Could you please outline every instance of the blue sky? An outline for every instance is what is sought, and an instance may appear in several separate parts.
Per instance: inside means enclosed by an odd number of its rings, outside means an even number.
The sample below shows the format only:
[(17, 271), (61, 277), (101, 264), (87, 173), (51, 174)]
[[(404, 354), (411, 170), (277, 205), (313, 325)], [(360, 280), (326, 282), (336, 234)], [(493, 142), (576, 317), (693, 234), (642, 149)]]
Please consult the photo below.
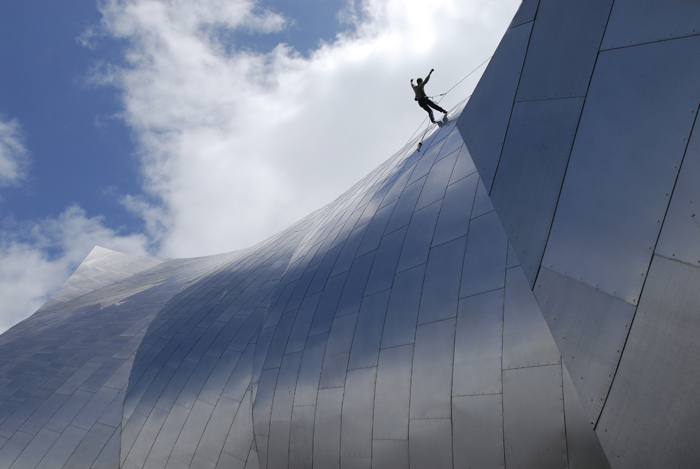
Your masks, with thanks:
[[(437, 0), (430, 2), (395, 0), (308, 0), (302, 1), (200, 0), (193, 2), (169, 0), (12, 0), (0, 3), (0, 311), (0, 332), (35, 311), (66, 279), (95, 245), (138, 255), (188, 257), (229, 251), (252, 245), (332, 200), (401, 147), (426, 117), (413, 101), (409, 81), (435, 67), (429, 92), (445, 92), (492, 53), (519, 4), (518, 0)], [(479, 79), (476, 73), (448, 95), (442, 104), (451, 107), (466, 97)]]

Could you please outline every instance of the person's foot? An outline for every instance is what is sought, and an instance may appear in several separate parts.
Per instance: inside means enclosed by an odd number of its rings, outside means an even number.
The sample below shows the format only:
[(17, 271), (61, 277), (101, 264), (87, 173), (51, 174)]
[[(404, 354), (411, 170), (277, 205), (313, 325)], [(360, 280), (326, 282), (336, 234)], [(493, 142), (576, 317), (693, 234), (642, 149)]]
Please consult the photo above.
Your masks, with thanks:
[(431, 123), (435, 124), (437, 122), (433, 119), (430, 119)]

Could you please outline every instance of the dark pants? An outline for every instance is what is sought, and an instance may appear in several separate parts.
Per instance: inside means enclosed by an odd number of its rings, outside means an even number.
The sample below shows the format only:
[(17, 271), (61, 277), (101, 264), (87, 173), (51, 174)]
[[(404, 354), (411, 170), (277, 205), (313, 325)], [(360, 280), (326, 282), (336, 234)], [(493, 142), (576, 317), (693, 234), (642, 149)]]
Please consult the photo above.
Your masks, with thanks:
[(435, 122), (434, 116), (431, 108), (432, 108), (440, 112), (446, 113), (448, 112), (426, 97), (418, 99), (418, 103), (420, 107), (427, 111), (430, 117), (431, 122)]

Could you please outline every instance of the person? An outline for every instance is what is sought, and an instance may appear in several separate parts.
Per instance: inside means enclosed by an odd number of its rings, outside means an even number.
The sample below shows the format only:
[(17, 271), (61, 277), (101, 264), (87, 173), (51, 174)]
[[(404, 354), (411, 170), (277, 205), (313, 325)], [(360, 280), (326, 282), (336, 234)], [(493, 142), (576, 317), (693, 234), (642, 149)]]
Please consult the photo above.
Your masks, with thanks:
[(415, 101), (417, 101), (420, 107), (427, 111), (432, 123), (436, 123), (433, 113), (432, 108), (447, 115), (447, 111), (445, 110), (428, 98), (424, 90), (425, 85), (427, 84), (434, 69), (431, 69), (425, 79), (417, 78), (416, 80), (417, 84), (414, 84), (412, 77), (410, 81), (415, 94)]

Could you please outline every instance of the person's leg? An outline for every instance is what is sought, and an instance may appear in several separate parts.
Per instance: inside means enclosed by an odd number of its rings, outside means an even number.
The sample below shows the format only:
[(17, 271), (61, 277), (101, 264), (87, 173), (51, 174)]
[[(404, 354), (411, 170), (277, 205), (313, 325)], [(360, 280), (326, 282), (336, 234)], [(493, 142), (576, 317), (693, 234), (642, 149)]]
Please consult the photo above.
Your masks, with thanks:
[(442, 113), (447, 114), (447, 112), (446, 110), (442, 108), (431, 100), (430, 99), (426, 99), (427, 103), (426, 104), (434, 109), (435, 109)]
[(418, 101), (418, 103), (422, 109), (423, 108), (429, 115), (430, 119), (431, 123), (435, 123), (435, 121), (433, 113), (428, 104), (430, 102), (427, 98), (423, 98)]

